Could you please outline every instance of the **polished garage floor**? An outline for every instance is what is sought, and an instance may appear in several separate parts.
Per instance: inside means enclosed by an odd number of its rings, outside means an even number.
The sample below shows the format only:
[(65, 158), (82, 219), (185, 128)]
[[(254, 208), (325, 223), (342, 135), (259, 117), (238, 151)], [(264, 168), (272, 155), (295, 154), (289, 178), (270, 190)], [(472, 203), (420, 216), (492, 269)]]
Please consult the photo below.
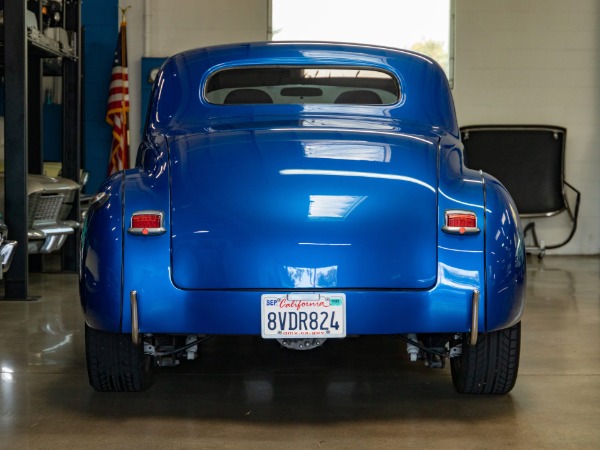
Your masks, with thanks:
[(568, 257), (546, 257), (541, 265), (536, 258), (529, 259), (529, 281), (520, 374), (515, 389), (507, 396), (467, 396), (454, 393), (449, 370), (431, 370), (407, 361), (404, 344), (392, 337), (363, 337), (328, 343), (324, 348), (309, 352), (296, 352), (280, 349), (276, 343), (248, 337), (218, 337), (207, 341), (201, 349), (199, 360), (159, 371), (151, 390), (140, 394), (99, 394), (89, 387), (84, 363), (82, 314), (79, 309), (75, 274), (32, 274), (31, 293), (42, 297), (34, 302), (0, 301), (0, 449), (36, 448), (169, 448), (390, 448), (407, 447), (430, 448), (600, 448), (600, 258)]

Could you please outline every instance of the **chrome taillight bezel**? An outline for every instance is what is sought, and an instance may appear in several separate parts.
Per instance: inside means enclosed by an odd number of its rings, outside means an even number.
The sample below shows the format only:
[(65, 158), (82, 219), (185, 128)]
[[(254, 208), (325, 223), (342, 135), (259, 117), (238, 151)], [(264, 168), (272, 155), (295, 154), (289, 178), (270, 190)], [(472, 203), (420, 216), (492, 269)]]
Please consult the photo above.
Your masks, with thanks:
[[(141, 210), (133, 213), (130, 220), (130, 227), (128, 230), (129, 234), (146, 236), (153, 235), (159, 235), (163, 234), (167, 231), (164, 226), (164, 212), (156, 210)], [(140, 215), (154, 215), (159, 216), (159, 227), (133, 227), (134, 216), (135, 217)]]
[[(446, 210), (444, 213), (444, 224), (441, 230), (448, 234), (465, 235), (471, 235), (479, 233), (481, 229), (477, 226), (478, 224), (478, 220), (477, 215), (473, 211), (461, 210)], [(475, 220), (475, 226), (471, 227), (448, 226), (448, 223), (451, 215), (465, 215), (472, 216)]]

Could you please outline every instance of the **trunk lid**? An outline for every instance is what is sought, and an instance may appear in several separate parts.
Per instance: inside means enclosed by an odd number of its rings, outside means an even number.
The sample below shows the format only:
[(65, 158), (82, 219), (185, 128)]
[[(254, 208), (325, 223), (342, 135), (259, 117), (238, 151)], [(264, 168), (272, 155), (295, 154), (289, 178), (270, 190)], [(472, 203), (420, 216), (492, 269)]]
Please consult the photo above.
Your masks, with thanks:
[(277, 130), (261, 129), (232, 130), (185, 136), (170, 143), (171, 165), (171, 198), (172, 274), (174, 283), (182, 289), (275, 289), (279, 290), (324, 288), (337, 289), (423, 289), (431, 287), (436, 281), (437, 251), (437, 138), (427, 138), (377, 131), (290, 128)]

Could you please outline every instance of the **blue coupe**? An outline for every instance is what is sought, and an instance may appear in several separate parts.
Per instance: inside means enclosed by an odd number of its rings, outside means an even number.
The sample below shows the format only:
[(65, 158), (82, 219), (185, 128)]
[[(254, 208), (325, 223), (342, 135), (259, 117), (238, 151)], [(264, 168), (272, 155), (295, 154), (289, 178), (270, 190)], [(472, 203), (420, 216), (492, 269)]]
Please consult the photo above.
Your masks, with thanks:
[(80, 282), (81, 303), (85, 314), (87, 367), (91, 385), (98, 391), (139, 391), (149, 387), (153, 366), (175, 365), (180, 359), (195, 359), (200, 342), (211, 335), (257, 335), (293, 350), (314, 350), (330, 339), (377, 334), (393, 335), (405, 341), (410, 361), (422, 360), (431, 367), (443, 367), (449, 358), (455, 388), (462, 393), (505, 394), (513, 388), (517, 377), (525, 286), (525, 251), (518, 213), (506, 189), (493, 176), (466, 168), (452, 98), (445, 74), (433, 59), (407, 51), (359, 45), (322, 43), (253, 43), (204, 48), (184, 52), (167, 59), (156, 77), (135, 168), (110, 176), (94, 196), (83, 231)]

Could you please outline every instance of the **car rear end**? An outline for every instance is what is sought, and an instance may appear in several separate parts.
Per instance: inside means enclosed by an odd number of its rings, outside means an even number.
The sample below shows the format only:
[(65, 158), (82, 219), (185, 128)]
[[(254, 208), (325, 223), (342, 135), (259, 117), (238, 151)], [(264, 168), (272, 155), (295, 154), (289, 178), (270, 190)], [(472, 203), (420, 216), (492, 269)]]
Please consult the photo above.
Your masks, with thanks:
[[(176, 138), (168, 144), (171, 161), (167, 171), (157, 176), (164, 166), (160, 163), (125, 177), (124, 293), (136, 292), (139, 333), (255, 334), (270, 338), (329, 335), (381, 334), (466, 331), (472, 326), (473, 294), (478, 289), (482, 308), (485, 303), (483, 251), (483, 232), (470, 230), (484, 223), (482, 177), (475, 172), (459, 183), (447, 174), (438, 179), (441, 137), (433, 134), (378, 132), (356, 120), (350, 129), (346, 123), (334, 121), (291, 129), (288, 124), (273, 120), (228, 130)], [(448, 222), (447, 211), (470, 210), (475, 227), (462, 227)], [(130, 308), (123, 308), (122, 329), (130, 330)], [(156, 222), (148, 222), (146, 233), (136, 218), (140, 213), (145, 221), (154, 214)], [(327, 311), (334, 311), (340, 329), (332, 329), (333, 318)], [(483, 330), (486, 323), (481, 315), (478, 325)]]
[[(278, 340), (284, 346), (299, 350), (322, 345), (325, 339), (367, 334), (399, 335), (433, 366), (442, 366), (446, 356), (469, 355), (481, 333), (512, 326), (519, 320), (523, 285), (518, 220), (506, 193), (486, 196), (486, 189), (499, 189), (482, 174), (465, 168), (448, 84), (440, 68), (425, 57), (405, 52), (330, 44), (253, 44), (187, 52), (168, 60), (157, 78), (137, 167), (109, 179), (92, 202), (84, 233), (81, 287), (88, 334), (88, 369), (93, 387), (112, 391), (111, 382), (140, 378), (131, 385), (118, 385), (116, 390), (141, 390), (145, 385), (148, 358), (162, 365), (175, 364), (177, 357), (195, 359), (200, 341), (209, 335), (248, 334)], [(116, 364), (121, 354), (104, 356), (101, 350), (111, 343), (120, 349), (129, 338), (133, 371), (112, 376), (100, 370), (109, 357)], [(509, 307), (494, 307), (500, 297)]]

